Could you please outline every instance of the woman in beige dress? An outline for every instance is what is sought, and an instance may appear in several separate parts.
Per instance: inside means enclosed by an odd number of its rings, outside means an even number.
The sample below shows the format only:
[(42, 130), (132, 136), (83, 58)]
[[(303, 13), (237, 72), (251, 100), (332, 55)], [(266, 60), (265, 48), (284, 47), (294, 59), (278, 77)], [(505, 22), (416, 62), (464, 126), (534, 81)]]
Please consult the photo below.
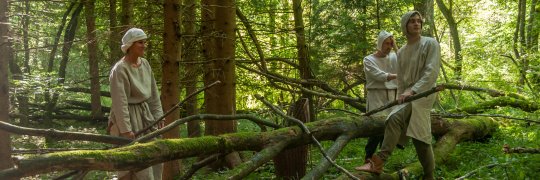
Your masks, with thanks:
[[(163, 113), (157, 86), (150, 65), (147, 60), (143, 58), (147, 36), (141, 29), (135, 28), (130, 28), (122, 38), (122, 44), (121, 48), (125, 55), (115, 64), (110, 73), (110, 88), (112, 103), (109, 121), (110, 127), (110, 134), (128, 138), (135, 139), (136, 132), (151, 124), (156, 120), (163, 115)], [(118, 178), (123, 179), (156, 180), (161, 180), (162, 165), (158, 164), (136, 172), (132, 171), (124, 171), (118, 172)]]

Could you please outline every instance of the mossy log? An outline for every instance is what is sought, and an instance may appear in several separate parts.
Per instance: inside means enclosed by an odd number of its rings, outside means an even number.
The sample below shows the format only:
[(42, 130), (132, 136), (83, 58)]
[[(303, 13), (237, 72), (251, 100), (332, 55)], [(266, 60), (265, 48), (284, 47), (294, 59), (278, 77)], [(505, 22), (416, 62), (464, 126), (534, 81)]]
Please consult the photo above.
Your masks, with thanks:
[[(61, 152), (35, 156), (15, 162), (17, 167), (0, 171), (0, 179), (17, 178), (56, 171), (65, 170), (100, 170), (107, 171), (130, 170), (138, 170), (156, 164), (172, 160), (193, 157), (208, 156), (214, 154), (221, 154), (236, 151), (259, 151), (252, 159), (247, 161), (240, 166), (226, 173), (228, 177), (240, 178), (271, 159), (279, 149), (290, 148), (312, 143), (312, 138), (298, 127), (288, 127), (266, 132), (249, 132), (226, 134), (218, 136), (207, 136), (196, 138), (170, 139), (164, 139), (107, 150), (85, 150)], [(317, 140), (334, 140), (338, 137), (346, 135), (355, 138), (382, 135), (384, 127), (384, 117), (363, 117), (341, 117), (322, 120), (305, 124)], [(453, 131), (456, 124), (467, 124), (464, 119), (448, 122), (438, 118), (433, 118), (433, 134), (447, 134)], [(474, 126), (475, 131), (468, 133), (479, 137), (482, 133), (477, 133), (478, 129), (490, 127), (484, 123), (479, 123)], [(321, 171), (326, 171), (327, 168), (322, 168)], [(443, 135), (441, 139), (446, 139)]]

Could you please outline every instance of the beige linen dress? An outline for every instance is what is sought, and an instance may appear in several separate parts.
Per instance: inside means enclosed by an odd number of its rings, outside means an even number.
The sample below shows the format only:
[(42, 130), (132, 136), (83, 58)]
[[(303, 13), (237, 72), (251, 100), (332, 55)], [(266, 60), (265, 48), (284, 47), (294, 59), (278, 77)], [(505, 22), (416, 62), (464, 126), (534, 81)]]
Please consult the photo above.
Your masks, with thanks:
[[(115, 64), (110, 73), (110, 89), (112, 104), (109, 120), (111, 125), (110, 132), (111, 135), (120, 136), (120, 134), (132, 131), (134, 133), (149, 125), (164, 114), (163, 112), (157, 87), (151, 68), (147, 60), (143, 58), (139, 58), (140, 67), (135, 67), (122, 59)], [(123, 171), (117, 173), (119, 178), (127, 175), (132, 177), (129, 179), (150, 180), (161, 180), (162, 163), (143, 170), (139, 171), (134, 174), (128, 171)]]

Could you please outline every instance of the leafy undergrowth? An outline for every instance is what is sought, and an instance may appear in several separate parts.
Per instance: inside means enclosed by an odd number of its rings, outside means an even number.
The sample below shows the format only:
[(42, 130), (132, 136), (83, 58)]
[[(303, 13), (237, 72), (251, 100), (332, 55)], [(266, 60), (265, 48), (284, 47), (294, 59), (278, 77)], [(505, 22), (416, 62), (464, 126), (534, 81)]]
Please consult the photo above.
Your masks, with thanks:
[[(497, 119), (501, 124), (498, 131), (493, 134), (493, 136), (482, 141), (459, 143), (444, 163), (437, 164), (436, 175), (438, 179), (456, 179), (469, 173), (474, 172), (468, 179), (537, 179), (540, 175), (540, 154), (503, 154), (502, 149), (503, 145), (507, 144), (511, 147), (519, 147), (540, 148), (540, 124), (531, 124), (513, 120)], [(37, 137), (25, 136), (13, 136), (13, 146), (17, 149), (56, 148), (102, 148), (107, 146), (97, 143), (69, 141), (59, 141)], [(362, 164), (364, 155), (364, 147), (366, 139), (354, 139), (343, 149), (336, 161), (341, 166), (351, 171), (357, 166)], [(404, 150), (396, 149), (384, 167), (386, 172), (392, 172), (418, 160), (413, 145), (409, 141)], [(61, 127), (68, 127), (60, 130), (65, 130), (81, 132), (104, 133), (100, 125), (77, 122), (64, 122)], [(244, 179), (275, 179), (273, 163), (269, 162)], [(320, 152), (313, 145), (310, 149), (310, 156), (308, 162), (308, 170), (316, 165), (321, 158)], [(112, 172), (92, 171), (87, 175), (85, 179), (110, 179), (114, 176)], [(204, 179), (220, 177), (220, 173), (207, 174), (208, 170), (201, 170), (191, 179)], [(242, 131), (260, 131), (257, 126), (245, 121), (240, 121), (238, 129)], [(331, 166), (322, 179), (333, 179), (344, 175), (335, 168)], [(69, 171), (46, 174), (23, 179), (53, 179)], [(251, 152), (243, 152), (242, 156), (246, 159), (254, 154)], [(331, 146), (332, 141), (321, 142), (325, 148)], [(194, 160), (184, 160), (186, 169)], [(18, 154), (22, 157), (26, 155)]]

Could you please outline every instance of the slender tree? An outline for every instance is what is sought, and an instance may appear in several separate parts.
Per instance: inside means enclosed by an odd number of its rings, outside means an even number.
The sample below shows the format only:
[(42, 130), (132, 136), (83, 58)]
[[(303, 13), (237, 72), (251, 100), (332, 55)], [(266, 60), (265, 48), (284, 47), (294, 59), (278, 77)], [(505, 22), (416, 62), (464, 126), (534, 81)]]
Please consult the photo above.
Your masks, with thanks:
[[(13, 52), (10, 41), (9, 37), (9, 30), (8, 7), (8, 0), (0, 0), (0, 55), (0, 76), (0, 121), (9, 122), (9, 91), (8, 68), (8, 63), (10, 58), (13, 58)], [(0, 170), (10, 168), (14, 165), (11, 160), (11, 140), (10, 135), (6, 131), (0, 130)]]
[(117, 14), (117, 0), (109, 0), (109, 36), (108, 45), (110, 50), (110, 54), (108, 62), (111, 67), (122, 57), (122, 53), (120, 49), (121, 43), (121, 29), (118, 25)]
[[(198, 80), (200, 76), (198, 65), (195, 64), (198, 52), (197, 40), (195, 36), (196, 7), (196, 0), (185, 0), (183, 5), (185, 10), (182, 23), (184, 32), (182, 38), (183, 48), (182, 52), (184, 56), (183, 60), (185, 68), (185, 74), (183, 82), (185, 82), (186, 95), (192, 94), (197, 91), (196, 85)], [(199, 119), (197, 120), (188, 122), (187, 129), (188, 133), (188, 137), (196, 137), (201, 136), (201, 128)], [(186, 113), (188, 116), (198, 114), (197, 102), (197, 98), (192, 98), (187, 101), (185, 107)]]
[(92, 110), (91, 117), (94, 119), (100, 119), (103, 115), (101, 109), (101, 96), (100, 91), (99, 70), (97, 54), (97, 43), (95, 21), (96, 21), (94, 12), (95, 8), (95, 0), (85, 0), (85, 9), (86, 25), (87, 29), (86, 34), (87, 46), (89, 62), (90, 79), (91, 99), (91, 104)]
[(30, 64), (29, 66), (30, 59), (29, 40), (29, 34), (30, 28), (29, 30), (30, 20), (30, 9), (31, 9), (29, 0), (24, 0), (24, 7), (23, 26), (23, 36), (24, 56), (24, 62), (23, 60), (24, 68), (24, 73), (30, 74)]
[[(179, 79), (180, 81), (179, 72), (179, 49), (180, 44), (179, 41), (180, 32), (179, 21), (179, 13), (180, 5), (178, 0), (166, 0), (163, 5), (164, 11), (163, 18), (164, 16), (164, 32), (163, 36), (164, 42), (163, 44), (164, 48), (162, 68), (162, 77), (161, 102), (165, 112), (166, 112), (177, 104), (179, 103)], [(179, 173), (180, 165), (178, 161), (172, 161), (164, 164), (163, 177), (165, 179), (172, 179)], [(164, 134), (163, 137), (172, 139), (179, 138), (179, 127), (175, 127)], [(176, 110), (167, 117), (165, 123), (169, 124), (180, 118), (179, 110)]]
[(458, 28), (458, 24), (452, 14), (452, 10), (453, 0), (449, 0), (448, 2), (449, 6), (447, 7), (443, 1), (444, 0), (436, 0), (439, 8), (441, 12), (447, 21), (448, 24), (450, 29), (450, 36), (451, 34), (454, 49), (455, 69), (455, 78), (457, 81), (461, 80), (462, 75), (463, 63), (463, 59), (461, 49), (462, 51)]

